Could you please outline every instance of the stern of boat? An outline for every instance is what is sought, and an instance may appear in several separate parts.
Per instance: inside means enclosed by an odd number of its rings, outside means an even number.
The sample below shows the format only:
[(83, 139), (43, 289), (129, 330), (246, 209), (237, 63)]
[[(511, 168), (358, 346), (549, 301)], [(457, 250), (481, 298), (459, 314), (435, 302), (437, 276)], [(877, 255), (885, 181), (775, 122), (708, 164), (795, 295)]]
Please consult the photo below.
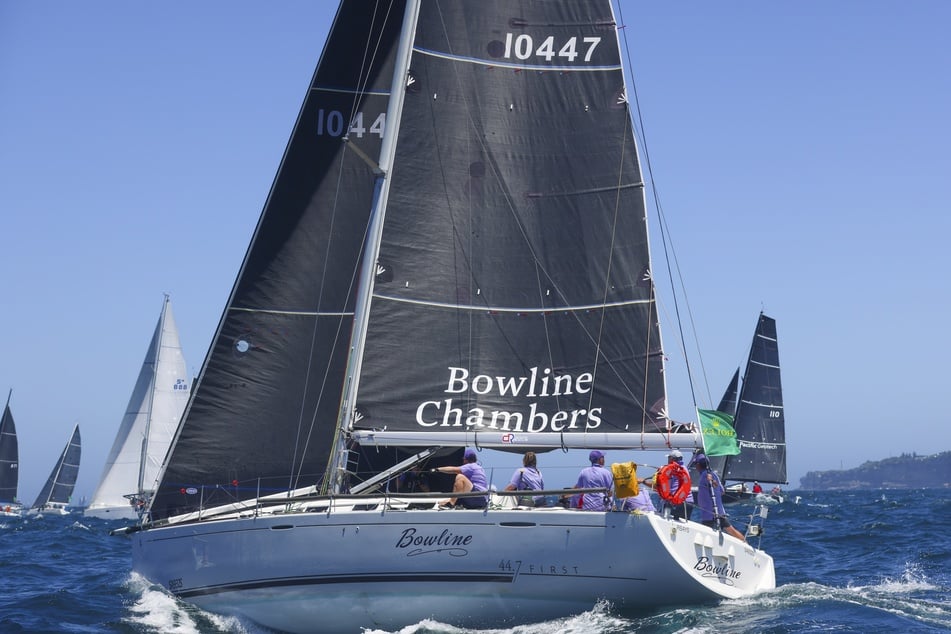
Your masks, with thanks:
[(763, 551), (720, 531), (715, 530), (698, 523), (665, 518), (659, 515), (649, 514), (648, 519), (659, 540), (674, 562), (696, 582), (721, 598), (735, 599), (775, 588), (775, 571), (772, 557)]

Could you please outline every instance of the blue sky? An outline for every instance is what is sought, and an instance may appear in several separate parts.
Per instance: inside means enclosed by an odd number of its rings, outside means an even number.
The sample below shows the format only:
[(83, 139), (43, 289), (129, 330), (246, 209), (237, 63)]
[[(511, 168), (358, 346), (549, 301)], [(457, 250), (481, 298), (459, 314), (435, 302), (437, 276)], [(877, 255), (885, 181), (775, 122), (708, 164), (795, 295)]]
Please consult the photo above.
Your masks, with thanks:
[[(942, 0), (770, 3), (624, 2), (621, 13), (647, 137), (647, 153), (688, 293), (709, 389), (699, 377), (701, 407), (717, 400), (735, 368), (743, 363), (760, 309), (778, 320), (792, 485), (808, 470), (844, 468), (906, 452), (928, 454), (951, 449), (951, 428), (946, 414), (949, 292), (951, 89), (950, 4)], [(336, 3), (295, 0), (144, 3), (109, 1), (88, 3), (0, 1), (0, 390), (14, 389), (11, 404), (21, 438), (20, 498), (32, 503), (76, 421), (83, 431), (84, 453), (76, 494), (91, 496), (128, 400), (166, 292), (172, 299), (188, 364), (197, 373), (240, 264), (319, 54)], [(682, 420), (693, 416), (674, 324), (665, 322), (672, 412)], [(655, 260), (661, 241), (653, 229)]]

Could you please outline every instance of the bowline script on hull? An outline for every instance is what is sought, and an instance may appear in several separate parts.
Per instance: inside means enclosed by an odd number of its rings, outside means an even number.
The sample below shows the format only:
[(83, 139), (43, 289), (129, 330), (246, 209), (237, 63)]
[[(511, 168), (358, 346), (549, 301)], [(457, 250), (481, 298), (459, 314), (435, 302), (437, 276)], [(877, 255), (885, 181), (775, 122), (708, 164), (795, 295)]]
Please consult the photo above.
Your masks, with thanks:
[(372, 626), (394, 630), (430, 617), (457, 626), (507, 626), (584, 612), (603, 599), (624, 610), (743, 597), (775, 586), (772, 558), (758, 548), (696, 523), (633, 513), (554, 508), (437, 509), (454, 480), (430, 472), (430, 492), (406, 496), (401, 477), (461, 463), (463, 447), (523, 452), (562, 449), (700, 450), (702, 433), (669, 420), (662, 347), (647, 233), (646, 199), (621, 61), (617, 25), (610, 1), (398, 0), (370, 3), (345, 0), (341, 4), (248, 251), (142, 520), (130, 530), (134, 569), (179, 597), (216, 613), (240, 615), (268, 627), (294, 632), (356, 632)]

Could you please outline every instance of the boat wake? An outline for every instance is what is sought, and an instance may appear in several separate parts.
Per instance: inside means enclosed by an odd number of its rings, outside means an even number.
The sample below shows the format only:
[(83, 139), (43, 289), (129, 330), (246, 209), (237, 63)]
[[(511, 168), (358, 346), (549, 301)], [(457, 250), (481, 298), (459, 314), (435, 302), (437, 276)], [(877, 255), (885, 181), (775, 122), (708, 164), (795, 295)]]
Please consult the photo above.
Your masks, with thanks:
[(610, 602), (601, 601), (592, 609), (576, 616), (500, 629), (482, 629), (476, 630), (458, 627), (427, 619), (423, 620), (416, 624), (393, 631), (376, 629), (365, 629), (362, 634), (532, 634), (611, 634), (627, 631), (631, 621), (612, 615)]
[(179, 601), (160, 586), (153, 584), (139, 574), (132, 572), (126, 582), (126, 587), (133, 596), (137, 597), (134, 604), (128, 608), (128, 616), (124, 619), (138, 631), (175, 634), (210, 634), (214, 633), (243, 634), (263, 634), (265, 630), (243, 622), (235, 617), (225, 617), (203, 611), (189, 604)]
[[(724, 601), (716, 610), (717, 620), (725, 624), (738, 625), (748, 614), (759, 612), (773, 615), (809, 607), (829, 609), (830, 604), (838, 604), (838, 608), (854, 613), (857, 619), (880, 623), (885, 614), (895, 617), (895, 628), (902, 622), (912, 621), (924, 626), (944, 628), (951, 620), (951, 606), (944, 602), (931, 599), (932, 593), (940, 592), (942, 588), (930, 581), (914, 566), (909, 565), (899, 578), (884, 577), (876, 583), (868, 585), (848, 585), (844, 587), (834, 587), (813, 582), (784, 585), (772, 591), (744, 599)], [(761, 629), (766, 624), (759, 622), (747, 623)]]

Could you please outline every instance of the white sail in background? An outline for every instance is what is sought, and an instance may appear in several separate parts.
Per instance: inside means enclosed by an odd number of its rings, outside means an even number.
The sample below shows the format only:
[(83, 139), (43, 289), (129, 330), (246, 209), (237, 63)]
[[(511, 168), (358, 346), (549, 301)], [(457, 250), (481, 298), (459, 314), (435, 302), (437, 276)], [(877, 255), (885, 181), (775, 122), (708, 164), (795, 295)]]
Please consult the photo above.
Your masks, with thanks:
[(166, 295), (160, 315), (133, 391), (98, 485), (85, 515), (109, 519), (133, 519), (137, 517), (135, 502), (148, 496), (153, 489), (160, 467), (187, 403), (189, 388), (186, 365), (170, 300)]

